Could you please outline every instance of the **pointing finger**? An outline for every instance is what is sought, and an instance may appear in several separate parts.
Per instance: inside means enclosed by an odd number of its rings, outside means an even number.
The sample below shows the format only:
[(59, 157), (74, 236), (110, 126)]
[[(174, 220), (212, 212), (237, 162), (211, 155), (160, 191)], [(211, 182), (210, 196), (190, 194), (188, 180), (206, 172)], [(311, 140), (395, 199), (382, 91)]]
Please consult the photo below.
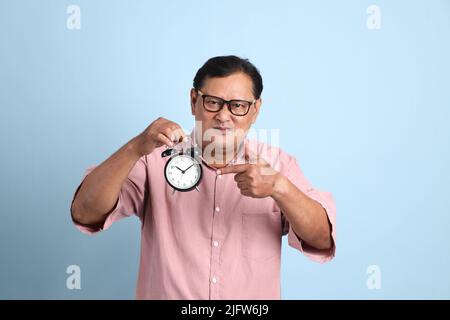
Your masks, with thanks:
[(239, 164), (235, 165), (230, 165), (216, 171), (218, 175), (222, 174), (237, 173), (245, 172), (248, 169), (249, 165), (249, 164)]

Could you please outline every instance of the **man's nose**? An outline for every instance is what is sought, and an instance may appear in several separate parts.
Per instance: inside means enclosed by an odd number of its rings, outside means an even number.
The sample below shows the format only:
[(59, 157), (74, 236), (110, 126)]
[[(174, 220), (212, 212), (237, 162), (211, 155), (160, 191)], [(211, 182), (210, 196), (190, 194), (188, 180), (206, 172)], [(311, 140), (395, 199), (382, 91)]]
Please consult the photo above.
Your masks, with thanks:
[(224, 122), (231, 119), (232, 114), (230, 112), (228, 108), (228, 104), (226, 103), (225, 102), (222, 108), (219, 112), (216, 113), (216, 118), (222, 122)]

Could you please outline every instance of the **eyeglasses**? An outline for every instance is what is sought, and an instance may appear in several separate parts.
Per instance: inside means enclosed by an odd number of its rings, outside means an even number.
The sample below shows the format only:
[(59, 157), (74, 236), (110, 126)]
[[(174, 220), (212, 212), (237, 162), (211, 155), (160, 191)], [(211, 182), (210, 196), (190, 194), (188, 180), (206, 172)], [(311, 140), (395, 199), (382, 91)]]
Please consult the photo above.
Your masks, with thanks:
[(207, 111), (212, 112), (217, 112), (221, 111), (224, 105), (227, 104), (229, 112), (236, 116), (245, 116), (249, 112), (250, 108), (256, 101), (256, 99), (251, 102), (243, 100), (230, 100), (228, 101), (218, 97), (203, 94), (200, 90), (196, 90), (202, 98), (203, 102), (203, 106)]

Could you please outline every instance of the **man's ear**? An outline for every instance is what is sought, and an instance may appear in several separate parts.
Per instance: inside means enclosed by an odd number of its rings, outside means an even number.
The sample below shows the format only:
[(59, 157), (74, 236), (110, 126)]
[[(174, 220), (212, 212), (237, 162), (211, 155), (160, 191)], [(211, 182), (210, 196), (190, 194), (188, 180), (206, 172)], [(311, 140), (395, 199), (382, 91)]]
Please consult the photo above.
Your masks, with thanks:
[(252, 120), (251, 122), (252, 124), (256, 122), (257, 116), (258, 118), (259, 113), (262, 103), (262, 99), (260, 98), (258, 99), (257, 99), (255, 103), (254, 112), (252, 116)]
[(198, 96), (196, 91), (193, 87), (190, 92), (190, 96), (191, 110), (192, 115), (195, 115), (195, 105), (197, 101)]

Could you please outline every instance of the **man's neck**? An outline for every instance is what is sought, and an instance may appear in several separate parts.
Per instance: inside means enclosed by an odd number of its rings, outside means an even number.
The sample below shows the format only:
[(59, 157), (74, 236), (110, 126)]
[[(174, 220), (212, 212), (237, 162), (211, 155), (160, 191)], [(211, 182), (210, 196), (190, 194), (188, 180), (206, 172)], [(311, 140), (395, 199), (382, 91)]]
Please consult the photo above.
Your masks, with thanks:
[(226, 166), (231, 162), (235, 162), (243, 150), (244, 142), (243, 140), (239, 146), (235, 144), (233, 148), (213, 149), (210, 154), (206, 154), (203, 152), (204, 148), (202, 148), (202, 157), (205, 162), (210, 166), (216, 169), (222, 168)]
[(215, 148), (211, 151), (205, 152), (205, 150), (208, 150), (208, 145), (212, 142), (203, 143), (199, 143), (198, 138), (195, 134), (191, 134), (195, 140), (196, 147), (201, 146), (202, 152), (202, 157), (203, 161), (211, 167), (218, 169), (222, 168), (226, 166), (233, 160), (237, 158), (239, 154), (243, 149), (245, 139), (238, 145), (237, 141), (233, 144), (233, 148), (225, 146), (222, 148)]
[(211, 153), (212, 154), (203, 154), (203, 160), (210, 166), (216, 169), (218, 169), (222, 168), (226, 166), (237, 156), (237, 151), (235, 147), (234, 149), (227, 152), (227, 150), (224, 151), (220, 153), (216, 153), (214, 149)]

